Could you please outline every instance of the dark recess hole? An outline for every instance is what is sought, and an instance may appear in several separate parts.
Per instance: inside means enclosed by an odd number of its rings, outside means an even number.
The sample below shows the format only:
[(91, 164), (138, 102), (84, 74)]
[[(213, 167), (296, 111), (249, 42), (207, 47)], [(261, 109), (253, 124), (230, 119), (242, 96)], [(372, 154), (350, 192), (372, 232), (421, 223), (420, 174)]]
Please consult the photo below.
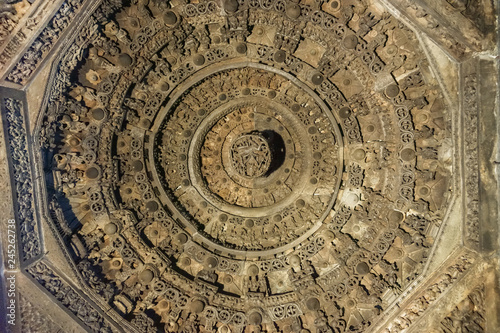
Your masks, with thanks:
[(269, 169), (265, 175), (267, 177), (282, 166), (285, 160), (286, 155), (286, 151), (285, 144), (283, 138), (279, 134), (272, 130), (266, 130), (261, 133), (267, 141), (271, 151), (272, 159), (270, 164)]

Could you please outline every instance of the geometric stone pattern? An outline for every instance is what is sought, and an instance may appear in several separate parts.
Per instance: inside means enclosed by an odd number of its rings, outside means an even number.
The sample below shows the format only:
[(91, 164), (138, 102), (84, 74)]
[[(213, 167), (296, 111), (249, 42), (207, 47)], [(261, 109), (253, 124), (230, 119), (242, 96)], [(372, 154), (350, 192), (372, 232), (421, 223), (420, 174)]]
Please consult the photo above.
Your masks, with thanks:
[(13, 171), (16, 182), (17, 216), (21, 227), (19, 236), (23, 246), (23, 260), (29, 260), (41, 253), (38, 232), (35, 219), (33, 195), (33, 186), (31, 172), (31, 165), (29, 159), (29, 154), (27, 148), (27, 140), (26, 131), (23, 122), (23, 110), (21, 101), (10, 98), (4, 99), (6, 125), (8, 126), (7, 135), (8, 133), (10, 144), (10, 158), (15, 167)]
[[(11, 65), (0, 56), (5, 87), (28, 86), (41, 70), (52, 64), (44, 99), (36, 120), (22, 92), (2, 98), (6, 141), (10, 156), (15, 214), (20, 243), (20, 268), (35, 287), (48, 294), (61, 309), (86, 330), (104, 332), (398, 332), (418, 330), (429, 315), (458, 284), (492, 261), (482, 254), (480, 146), (482, 74), (474, 70), (473, 53), (491, 49), (491, 13), (487, 4), (478, 5), (477, 13), (461, 2), (408, 4), (404, 1), (286, 1), (282, 0), (164, 1), (72, 1), (64, 2), (38, 31), (38, 36)], [(485, 282), (455, 301), (455, 307), (440, 311), (438, 332), (487, 331), (496, 323), (485, 310), (485, 290), (495, 289), (492, 282)], [(23, 320), (23, 330), (61, 330), (55, 318)], [(44, 254), (46, 232), (51, 234), (62, 254)], [(36, 300), (22, 298), (23, 317), (35, 309)], [(460, 240), (446, 238), (452, 228), (460, 228)], [(443, 48), (429, 52), (427, 37)], [(458, 70), (459, 84), (443, 68)], [(483, 25), (475, 19), (479, 12), (487, 14)], [(20, 31), (10, 22), (8, 37)], [(35, 5), (26, 17), (43, 10)], [(450, 66), (435, 54), (452, 59)], [(65, 51), (49, 57), (52, 49)], [(455, 28), (452, 20), (465, 23)]]

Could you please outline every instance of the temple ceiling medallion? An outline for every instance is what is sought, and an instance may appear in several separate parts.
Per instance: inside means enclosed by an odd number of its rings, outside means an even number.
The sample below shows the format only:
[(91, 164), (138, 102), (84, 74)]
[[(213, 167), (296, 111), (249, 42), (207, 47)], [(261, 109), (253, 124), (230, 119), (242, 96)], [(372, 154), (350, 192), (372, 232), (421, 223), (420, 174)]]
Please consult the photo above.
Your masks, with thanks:
[[(368, 332), (399, 296), (423, 274), (451, 206), (456, 171), (452, 110), (417, 35), (375, 1), (309, 1), (259, 0), (185, 1), (137, 0), (114, 6), (97, 6), (70, 38), (74, 41), (66, 56), (53, 66), (53, 80), (40, 124), (40, 168), (44, 170), (43, 187), (47, 212), (61, 236), (63, 246), (83, 275), (94, 300), (121, 330), (143, 332)], [(474, 260), (465, 256), (450, 272), (450, 281)], [(385, 328), (386, 333), (402, 331), (405, 324), (400, 320)], [(30, 271), (35, 279), (48, 273), (41, 263)], [(91, 331), (114, 332), (116, 328), (96, 323)]]

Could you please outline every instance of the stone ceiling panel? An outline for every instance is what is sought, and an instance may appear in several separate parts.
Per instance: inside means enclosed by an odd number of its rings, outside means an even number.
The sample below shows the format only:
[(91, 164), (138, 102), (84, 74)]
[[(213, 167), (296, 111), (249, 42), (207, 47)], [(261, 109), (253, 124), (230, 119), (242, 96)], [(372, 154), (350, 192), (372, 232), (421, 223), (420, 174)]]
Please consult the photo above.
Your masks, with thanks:
[[(40, 36), (50, 34), (56, 24), (60, 29), (45, 46), (52, 55), (29, 60), (38, 44), (34, 42), (5, 78), (7, 86), (28, 84), (27, 93), (6, 89), (2, 102), (5, 132), (10, 145), (16, 218), (20, 237), (21, 270), (88, 331), (111, 332), (382, 332), (419, 331), (432, 308), (440, 309), (434, 320), (436, 331), (455, 332), (454, 319), (461, 312), (473, 318), (462, 327), (487, 329), (484, 316), (484, 288), (495, 288), (491, 260), (480, 255), (495, 247), (495, 236), (485, 243), (483, 230), (496, 230), (496, 224), (477, 211), (480, 204), (494, 206), (480, 198), (480, 162), (493, 154), (488, 145), (478, 151), (478, 113), (490, 116), (494, 91), (487, 83), (497, 79), (477, 69), (495, 67), (472, 57), (472, 52), (490, 49), (490, 23), (479, 27), (468, 9), (455, 2), (406, 7), (397, 1), (366, 1), (292, 2), (281, 0), (234, 0), (189, 2), (141, 1), (63, 4)], [(42, 86), (36, 84), (37, 73), (52, 65), (42, 106), (27, 103)], [(470, 26), (458, 28), (445, 20), (437, 30), (429, 25), (448, 8), (455, 8), (450, 18), (466, 19)], [(464, 281), (489, 274), (485, 284), (463, 289)], [(56, 243), (61, 250), (44, 253), (46, 239)], [(449, 34), (458, 41), (453, 45), (442, 42)], [(446, 293), (457, 297), (447, 303), (441, 300)], [(495, 197), (493, 184), (485, 191)], [(460, 37), (460, 28), (471, 33)], [(440, 51), (428, 49), (439, 44)]]

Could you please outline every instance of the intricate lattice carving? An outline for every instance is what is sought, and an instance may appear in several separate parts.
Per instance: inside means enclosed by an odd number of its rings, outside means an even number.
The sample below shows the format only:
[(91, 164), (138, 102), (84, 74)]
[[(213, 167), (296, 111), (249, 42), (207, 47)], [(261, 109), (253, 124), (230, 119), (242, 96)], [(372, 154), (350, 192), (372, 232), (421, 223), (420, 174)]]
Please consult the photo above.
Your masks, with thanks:
[(94, 309), (90, 303), (75, 290), (55, 272), (43, 262), (39, 262), (28, 269), (29, 273), (62, 304), (75, 315), (93, 332), (112, 332), (111, 326), (105, 320), (98, 310)]

